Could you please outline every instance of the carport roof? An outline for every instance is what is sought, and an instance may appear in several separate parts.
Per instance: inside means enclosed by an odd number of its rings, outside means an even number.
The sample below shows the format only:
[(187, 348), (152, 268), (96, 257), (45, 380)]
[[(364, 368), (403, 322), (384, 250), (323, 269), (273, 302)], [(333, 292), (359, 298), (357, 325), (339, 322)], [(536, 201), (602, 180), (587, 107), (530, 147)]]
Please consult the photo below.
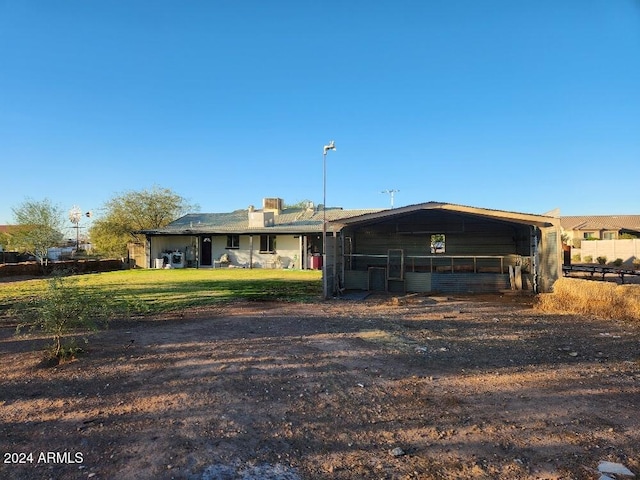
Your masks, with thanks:
[(355, 226), (378, 222), (418, 212), (439, 211), (448, 211), (453, 213), (469, 215), (494, 220), (541, 227), (559, 226), (559, 218), (545, 215), (539, 215), (482, 208), (431, 201), (424, 203), (416, 204), (397, 208), (362, 214), (357, 216), (333, 220), (331, 223), (334, 229), (340, 229), (347, 226)]

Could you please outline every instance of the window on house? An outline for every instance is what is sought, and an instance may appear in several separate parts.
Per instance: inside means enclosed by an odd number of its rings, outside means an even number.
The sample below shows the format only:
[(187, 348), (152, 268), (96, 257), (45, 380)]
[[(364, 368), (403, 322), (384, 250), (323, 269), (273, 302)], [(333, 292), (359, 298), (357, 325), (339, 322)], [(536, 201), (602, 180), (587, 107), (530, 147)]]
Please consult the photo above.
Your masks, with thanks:
[(274, 253), (276, 244), (276, 235), (260, 235), (260, 253)]
[(229, 249), (238, 249), (239, 247), (239, 235), (232, 234), (234, 235), (227, 235), (227, 243), (226, 248)]
[(595, 239), (596, 237), (595, 232), (583, 232), (583, 239)]
[(432, 234), (431, 237), (431, 241), (430, 248), (431, 254), (445, 254), (445, 234)]
[(615, 232), (604, 232), (603, 235), (603, 239), (606, 240), (615, 240), (616, 238)]

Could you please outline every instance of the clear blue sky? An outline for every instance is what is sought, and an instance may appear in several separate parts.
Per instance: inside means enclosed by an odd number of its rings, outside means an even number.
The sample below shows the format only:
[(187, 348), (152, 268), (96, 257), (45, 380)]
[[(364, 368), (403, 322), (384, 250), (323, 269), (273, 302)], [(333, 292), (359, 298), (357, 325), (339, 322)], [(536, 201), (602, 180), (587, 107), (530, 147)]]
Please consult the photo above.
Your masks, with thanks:
[(68, 211), (74, 204), (97, 213), (107, 200), (124, 191), (160, 186), (172, 189), (207, 212), (223, 212), (260, 204), (263, 197), (278, 196), (291, 204), (306, 199), (322, 204), (322, 149), (333, 138), (338, 149), (327, 156), (327, 204), (349, 208), (386, 208), (390, 199), (382, 190), (397, 189), (396, 207), (431, 200), (538, 214), (560, 207), (562, 215), (640, 213), (640, 0), (512, 0), (194, 1), (0, 0), (0, 224), (12, 222), (12, 209), (28, 198), (49, 200)]

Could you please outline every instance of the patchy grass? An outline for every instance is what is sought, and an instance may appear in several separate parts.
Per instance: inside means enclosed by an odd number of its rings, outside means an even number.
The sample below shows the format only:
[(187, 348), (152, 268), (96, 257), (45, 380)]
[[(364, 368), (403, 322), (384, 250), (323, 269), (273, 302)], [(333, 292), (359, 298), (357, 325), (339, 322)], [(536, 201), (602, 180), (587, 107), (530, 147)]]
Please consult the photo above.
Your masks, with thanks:
[[(244, 269), (170, 269), (165, 270), (141, 269), (81, 275), (77, 277), (77, 286), (86, 296), (88, 302), (106, 295), (136, 305), (137, 313), (156, 313), (179, 310), (187, 307), (207, 306), (237, 300), (269, 300), (306, 301), (319, 297), (322, 291), (321, 271)], [(0, 318), (9, 316), (11, 310), (44, 294), (46, 290), (46, 279), (32, 280), (6, 283), (0, 284)]]
[(540, 295), (536, 306), (541, 311), (591, 315), (603, 318), (616, 319), (640, 320), (640, 285), (618, 285), (613, 283), (569, 278), (561, 278), (554, 284), (554, 292)]

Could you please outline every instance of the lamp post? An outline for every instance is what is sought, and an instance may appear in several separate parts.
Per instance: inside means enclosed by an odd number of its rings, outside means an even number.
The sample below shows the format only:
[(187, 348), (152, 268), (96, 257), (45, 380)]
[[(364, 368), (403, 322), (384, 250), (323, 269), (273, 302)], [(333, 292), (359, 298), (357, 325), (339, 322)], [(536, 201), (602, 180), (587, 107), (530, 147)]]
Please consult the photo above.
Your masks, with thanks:
[(334, 141), (332, 139), (328, 145), (323, 146), (323, 218), (322, 241), (322, 267), (323, 289), (323, 298), (328, 299), (327, 265), (326, 256), (326, 158), (328, 150), (336, 150)]

